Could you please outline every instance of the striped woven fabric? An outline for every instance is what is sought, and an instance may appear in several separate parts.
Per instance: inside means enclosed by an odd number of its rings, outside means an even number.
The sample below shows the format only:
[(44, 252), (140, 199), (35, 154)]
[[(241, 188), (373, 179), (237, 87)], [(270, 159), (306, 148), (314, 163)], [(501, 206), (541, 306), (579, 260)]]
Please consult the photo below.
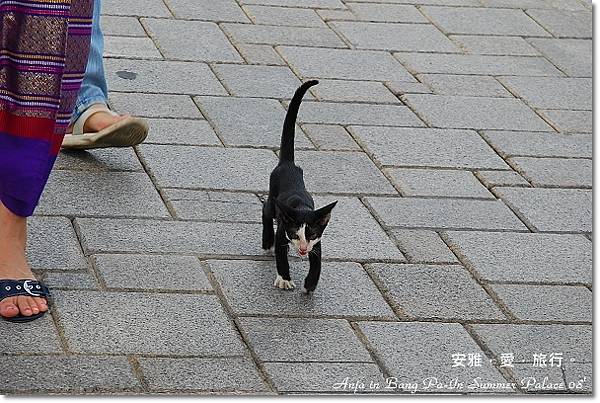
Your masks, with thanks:
[(85, 70), (89, 48), (93, 0), (0, 0), (0, 201), (17, 215), (26, 216), (33, 214), (56, 158), (72, 113)]

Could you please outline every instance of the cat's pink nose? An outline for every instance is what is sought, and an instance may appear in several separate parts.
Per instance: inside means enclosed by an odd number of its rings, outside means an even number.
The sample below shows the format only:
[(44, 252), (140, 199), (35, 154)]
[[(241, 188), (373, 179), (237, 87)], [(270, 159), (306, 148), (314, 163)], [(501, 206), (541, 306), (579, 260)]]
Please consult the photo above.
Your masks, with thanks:
[(299, 253), (302, 255), (305, 255), (307, 253), (307, 249), (299, 249)]

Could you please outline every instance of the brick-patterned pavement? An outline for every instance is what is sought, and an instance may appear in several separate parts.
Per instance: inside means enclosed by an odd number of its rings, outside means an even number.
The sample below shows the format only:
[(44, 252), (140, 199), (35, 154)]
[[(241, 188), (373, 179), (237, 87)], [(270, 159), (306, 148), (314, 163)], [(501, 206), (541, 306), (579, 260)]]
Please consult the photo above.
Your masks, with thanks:
[[(30, 227), (30, 260), (35, 270), (54, 290), (52, 314), (29, 325), (0, 324), (0, 393), (267, 393), (351, 392), (356, 388), (384, 385), (387, 378), (418, 392), (527, 393), (561, 383), (572, 392), (591, 393), (592, 216), (591, 0), (104, 0), (105, 62), (113, 108), (147, 118), (152, 129), (146, 143), (136, 148), (62, 154)], [(273, 288), (274, 259), (260, 249), (261, 204), (276, 157), (285, 110), (296, 86), (310, 78), (321, 79), (302, 106), (296, 143), (298, 160), (319, 205), (340, 200), (324, 241), (324, 268), (321, 282), (313, 297)], [(299, 284), (308, 264), (293, 258), (292, 273)], [(436, 377), (441, 384), (425, 388), (427, 377)], [(468, 388), (478, 376), (481, 388)], [(514, 381), (517, 389), (497, 387)]]

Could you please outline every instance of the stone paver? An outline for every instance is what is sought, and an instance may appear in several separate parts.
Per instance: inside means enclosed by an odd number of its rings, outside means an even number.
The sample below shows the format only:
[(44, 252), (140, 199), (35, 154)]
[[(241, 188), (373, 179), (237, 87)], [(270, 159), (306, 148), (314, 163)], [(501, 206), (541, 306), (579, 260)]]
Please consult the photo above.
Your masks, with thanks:
[(383, 84), (378, 82), (364, 81), (330, 80), (320, 80), (319, 85), (310, 89), (320, 101), (360, 102), (373, 103), (394, 103), (399, 104), (400, 102)]
[(484, 131), (483, 135), (494, 147), (502, 156), (521, 156), (544, 157), (579, 157), (592, 158), (592, 143), (590, 135), (565, 135), (553, 133), (516, 132), (504, 131)]
[(454, 323), (397, 323), (361, 322), (359, 326), (375, 350), (375, 354), (382, 360), (384, 365), (397, 380), (399, 390), (423, 392), (461, 392), (443, 380), (458, 378), (465, 390), (468, 383), (473, 383), (474, 377), (480, 377), (489, 382), (506, 382), (484, 357), (482, 367), (452, 367), (452, 354), (460, 353), (483, 354), (480, 349), (461, 325)]
[(338, 125), (305, 124), (301, 126), (306, 134), (319, 150), (343, 150), (358, 151), (361, 149), (348, 132), (343, 126)]
[(555, 65), (570, 76), (588, 77), (592, 77), (592, 41), (581, 39), (560, 39), (538, 38), (531, 38), (527, 40), (548, 58)]
[[(551, 130), (549, 126), (526, 105), (520, 100), (505, 98), (491, 98), (456, 96), (440, 96), (421, 94), (408, 94), (403, 97), (407, 104), (428, 123), (434, 127), (451, 128), (491, 129), (506, 130), (529, 130), (536, 131)], [(476, 115), (473, 111), (477, 111)]]
[(105, 36), (119, 36), (142, 37), (147, 36), (137, 17), (119, 16), (113, 16), (103, 15), (101, 19), (101, 28)]
[(183, 95), (157, 94), (131, 93), (124, 93), (112, 92), (109, 96), (109, 101), (112, 107), (117, 111), (124, 113), (126, 112), (141, 117), (152, 117), (159, 118), (163, 117), (170, 118), (182, 118), (199, 119), (203, 117), (198, 110), (191, 97)]
[(394, 4), (364, 3), (347, 3), (348, 6), (357, 19), (375, 22), (392, 22), (423, 23), (427, 23), (428, 21), (418, 10), (415, 6), (411, 5)]
[(370, 49), (396, 51), (411, 51), (446, 52), (459, 52), (460, 49), (438, 30), (434, 26), (427, 24), (398, 24), (336, 21), (329, 24), (347, 38), (352, 45), (359, 49)]
[[(169, 217), (169, 214), (153, 184), (145, 173), (133, 172), (98, 172), (90, 173), (86, 171), (66, 171), (58, 170), (53, 172), (40, 202), (37, 212), (41, 214), (59, 214), (71, 216), (81, 215), (86, 216), (118, 216), (141, 217)], [(76, 203), (69, 202), (77, 199)]]
[(0, 373), (11, 375), (4, 378), (0, 388), (0, 393), (24, 393), (28, 394), (51, 393), (67, 393), (71, 394), (94, 393), (112, 393), (141, 392), (142, 388), (131, 367), (126, 357), (101, 357), (67, 356), (57, 355), (59, 356), (45, 356), (43, 365), (40, 365), (40, 357), (32, 356), (3, 356), (0, 362)]
[(168, 0), (169, 7), (176, 17), (188, 19), (196, 19), (209, 21), (228, 22), (249, 22), (249, 20), (235, 0), (221, 0), (217, 1), (209, 0), (196, 0), (192, 2), (184, 0)]
[[(281, 54), (294, 70), (306, 78), (326, 78), (360, 80), (376, 80), (411, 82), (417, 81), (387, 52), (366, 50), (360, 51), (341, 49), (331, 49), (296, 47), (283, 47), (278, 48)], [(354, 66), (360, 66), (359, 70)]]
[[(275, 261), (209, 261), (209, 267), (219, 284), (228, 303), (236, 314), (247, 315), (257, 314), (306, 316), (367, 317), (394, 318), (395, 316), (363, 268), (355, 263), (324, 263), (319, 284), (315, 292), (308, 297), (299, 290), (286, 291), (275, 288), (273, 282), (276, 275)], [(290, 273), (297, 286), (301, 288), (308, 269), (308, 262), (290, 262)], [(328, 253), (324, 247), (324, 254)]]
[(411, 263), (421, 263), (425, 262), (432, 263), (459, 263), (456, 257), (435, 231), (423, 230), (414, 230), (392, 229), (391, 232), (396, 240), (400, 249)]
[(222, 24), (221, 26), (225, 32), (239, 42), (254, 44), (283, 45), (312, 46), (331, 48), (343, 48), (347, 46), (334, 32), (326, 28), (300, 27), (272, 26), (241, 24)]
[[(335, 361), (364, 362), (371, 362), (372, 360), (368, 352), (357, 337), (347, 321), (334, 319), (317, 319), (255, 318), (247, 317), (241, 319), (241, 329), (247, 336), (254, 350), (261, 361), (279, 361), (302, 362), (310, 361), (321, 362)], [(330, 337), (335, 334), (335, 338)]]
[(592, 92), (592, 80), (584, 78), (565, 78), (543, 77), (502, 77), (498, 79), (508, 87), (511, 91), (524, 100), (532, 107), (542, 109), (570, 109), (591, 110), (592, 104), (591, 94)]
[(303, 104), (298, 117), (298, 121), (304, 123), (318, 123), (331, 124), (354, 125), (360, 124), (365, 125), (405, 126), (414, 127), (424, 126), (424, 124), (410, 109), (403, 105), (388, 105), (366, 104), (331, 102), (318, 102), (308, 101)]
[(549, 286), (527, 285), (499, 285), (492, 286), (494, 291), (516, 317), (523, 320), (541, 320), (556, 321), (567, 320), (592, 322), (592, 292), (585, 287), (577, 286)]
[(229, 90), (232, 95), (242, 97), (263, 97), (268, 98), (291, 99), (296, 89), (301, 83), (289, 68), (281, 66), (244, 66), (229, 64), (220, 64), (213, 67), (215, 72)]
[(593, 116), (591, 111), (581, 111), (559, 110), (539, 110), (540, 114), (555, 127), (558, 131), (566, 133), (592, 133), (593, 129)]
[(286, 65), (286, 64), (272, 46), (268, 45), (244, 44), (235, 44), (238, 50), (248, 64), (252, 65), (256, 64), (261, 65)]
[(563, 283), (580, 283), (591, 284), (592, 269), (591, 262), (592, 254), (591, 245), (583, 236), (571, 235), (516, 233), (463, 232), (447, 232), (448, 242), (455, 251), (468, 264), (485, 280), (490, 281)]
[(164, 2), (160, 0), (150, 0), (140, 3), (135, 0), (105, 0), (102, 5), (102, 14), (112, 15), (141, 16), (172, 17)]
[[(72, 351), (80, 353), (199, 355), (204, 354), (242, 354), (243, 347), (240, 339), (215, 296), (155, 293), (140, 293), (77, 291), (57, 291), (54, 296), (55, 306), (67, 343)], [(88, 314), (84, 316), (80, 314), (83, 306)]]
[(197, 258), (189, 256), (139, 255), (97, 255), (92, 258), (95, 266), (107, 288), (112, 289), (166, 290), (198, 291), (203, 290), (213, 290)]
[(518, 173), (513, 171), (476, 171), (475, 174), (480, 180), (487, 188), (492, 188), (496, 186), (530, 187), (532, 185)]
[(468, 171), (413, 169), (397, 168), (399, 169), (387, 169), (388, 173), (401, 191), (403, 195), (408, 196), (468, 197), (485, 198), (494, 198), (472, 173)]
[(526, 11), (530, 16), (554, 36), (558, 37), (581, 38), (592, 38), (592, 14), (586, 11), (574, 11), (530, 9)]
[[(167, 58), (178, 60), (192, 60), (217, 62), (241, 62), (242, 59), (223, 33), (215, 23), (196, 21), (172, 21), (165, 19), (142, 19), (143, 23), (159, 48)], [(189, 75), (183, 77), (189, 80)]]
[(375, 264), (373, 269), (394, 302), (404, 313), (413, 318), (433, 318), (454, 319), (458, 318), (475, 319), (504, 319), (504, 315), (481, 287), (462, 266), (454, 265), (405, 265)]
[(57, 170), (97, 171), (143, 171), (143, 168), (133, 149), (122, 148), (121, 149), (88, 150), (84, 151), (66, 151), (59, 154), (54, 167)]
[(502, 169), (509, 169), (506, 164), (475, 131), (463, 130), (446, 130), (423, 128), (406, 128), (362, 127), (352, 126), (350, 129), (364, 146), (367, 151), (373, 155), (374, 159), (383, 165), (389, 166), (408, 167), (481, 168)]
[[(235, 146), (248, 146), (279, 147), (281, 139), (281, 134), (286, 112), (280, 103), (274, 99), (220, 97), (198, 97), (194, 99), (213, 126), (226, 145)], [(312, 148), (311, 144), (303, 134), (301, 129), (297, 127), (295, 144), (299, 148)]]
[(580, 362), (591, 362), (591, 347), (592, 325), (552, 325), (478, 324), (473, 326), (473, 330), (496, 357), (505, 352), (513, 352), (515, 360), (514, 362), (520, 362), (533, 363), (533, 353), (563, 353), (563, 361), (567, 362), (571, 359)]
[(44, 270), (75, 270), (87, 268), (88, 264), (82, 252), (77, 236), (69, 219), (65, 217), (32, 217), (28, 222), (28, 230), (29, 236), (27, 248), (27, 257), (33, 269)]
[(418, 77), (431, 87), (436, 94), (445, 95), (473, 96), (492, 97), (513, 97), (495, 78), (487, 76), (444, 75), (436, 74), (425, 74)]
[[(50, 315), (46, 314), (42, 319), (33, 322), (26, 327), (16, 327), (8, 321), (0, 320), (0, 330), (4, 335), (11, 334), (10, 338), (3, 337), (0, 341), (0, 351), (6, 354), (12, 354), (35, 353), (39, 354), (60, 353), (62, 352), (58, 334), (55, 329)], [(9, 372), (3, 372), (3, 383), (9, 379)], [(0, 385), (0, 394), (2, 391), (2, 385)], [(3, 358), (8, 358), (4, 355)]]
[(387, 226), (407, 228), (440, 229), (472, 229), (509, 230), (522, 231), (526, 229), (522, 222), (501, 201), (457, 199), (431, 199), (427, 198), (369, 197), (368, 202)]
[(221, 145), (221, 142), (208, 122), (204, 120), (178, 119), (150, 118), (147, 121), (149, 125), (149, 133), (145, 143), (156, 144), (204, 145)]
[(539, 231), (562, 232), (592, 232), (592, 190), (566, 189), (501, 188), (495, 188), (498, 195), (508, 204), (522, 215), (531, 224)]
[(319, 16), (316, 11), (311, 9), (289, 8), (253, 5), (248, 5), (243, 8), (255, 24), (264, 25), (277, 25), (288, 26), (311, 27), (319, 27), (323, 28), (327, 27), (323, 20)]
[(522, 173), (523, 176), (530, 181), (535, 186), (572, 187), (581, 187), (592, 188), (592, 160), (586, 159), (541, 158), (521, 157), (516, 157), (511, 160)]
[(42, 280), (50, 289), (61, 288), (59, 289), (80, 290), (98, 290), (99, 286), (98, 281), (95, 276), (86, 271), (84, 272), (77, 271), (63, 272), (57, 272), (52, 271), (48, 272), (45, 272)]
[(126, 56), (147, 59), (162, 59), (162, 56), (150, 38), (131, 37), (127, 36), (105, 36), (105, 56), (110, 57), (121, 57)]
[(178, 359), (168, 358), (148, 358), (144, 357), (139, 359), (140, 369), (151, 392), (221, 392), (237, 393), (244, 392), (265, 392), (267, 388), (250, 359), (236, 357), (228, 358), (182, 358)]
[(526, 56), (537, 56), (541, 54), (524, 39), (520, 37), (506, 36), (494, 36), (462, 35), (450, 35), (451, 39), (458, 43), (470, 53), (485, 55), (503, 55)]

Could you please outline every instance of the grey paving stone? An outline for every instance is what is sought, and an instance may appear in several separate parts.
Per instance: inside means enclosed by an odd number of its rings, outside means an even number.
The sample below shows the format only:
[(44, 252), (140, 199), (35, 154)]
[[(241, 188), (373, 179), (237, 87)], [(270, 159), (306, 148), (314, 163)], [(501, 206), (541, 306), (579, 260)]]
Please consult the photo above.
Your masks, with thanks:
[(280, 6), (306, 8), (340, 9), (344, 9), (345, 5), (341, 1), (337, 0), (239, 0), (240, 4), (244, 5), (245, 4), (271, 5)]
[(105, 36), (104, 39), (105, 48), (104, 57), (111, 57), (141, 58), (145, 59), (162, 59), (162, 56), (150, 38), (144, 37), (116, 36)]
[(549, 126), (526, 105), (520, 100), (505, 98), (494, 98), (451, 96), (439, 96), (423, 94), (406, 94), (403, 99), (426, 121), (435, 127), (512, 130), (550, 130)]
[[(590, 363), (585, 364), (575, 363), (567, 363), (565, 367), (564, 373), (568, 387), (573, 381), (575, 384), (575, 391), (579, 392), (588, 393), (592, 393), (593, 371), (592, 364)], [(581, 388), (578, 387), (581, 385)]]
[(248, 337), (253, 350), (262, 361), (274, 361), (303, 362), (310, 361), (323, 362), (332, 361), (336, 362), (345, 361), (371, 362), (372, 360), (368, 352), (357, 337), (348, 322), (344, 320), (328, 319), (249, 318), (241, 318), (241, 329)]
[(171, 14), (168, 10), (163, 1), (159, 0), (150, 0), (146, 1), (142, 4), (135, 0), (104, 0), (102, 4), (102, 13), (109, 15), (147, 16), (160, 17), (171, 17)]
[(169, 217), (169, 213), (151, 181), (145, 173), (131, 172), (99, 172), (77, 171), (62, 171), (58, 170), (53, 172), (47, 185), (37, 210), (41, 214), (47, 214), (75, 216), (119, 216), (142, 217)]
[(259, 392), (267, 390), (265, 385), (251, 360), (239, 357), (217, 358), (144, 358), (139, 358), (141, 370), (150, 390), (154, 392), (172, 392), (179, 393), (183, 391), (222, 392), (238, 393), (243, 392)]
[(423, 122), (408, 108), (403, 105), (389, 105), (367, 104), (328, 102), (322, 102), (306, 101), (303, 105), (299, 112), (298, 121), (304, 123), (320, 123), (331, 124), (354, 125), (409, 126), (413, 127), (424, 126)]
[(484, 76), (452, 75), (426, 74), (419, 76), (419, 79), (427, 84), (433, 89), (436, 94), (447, 95), (456, 95), (482, 97), (513, 97), (494, 77)]
[(336, 21), (329, 24), (343, 35), (358, 49), (367, 49), (401, 51), (458, 52), (461, 50), (436, 28), (432, 25), (428, 24), (400, 24), (342, 21)]
[(88, 265), (86, 260), (81, 250), (77, 236), (69, 219), (62, 217), (33, 217), (28, 220), (28, 234), (27, 257), (33, 269), (42, 270), (71, 270), (86, 269)]
[(592, 13), (587, 11), (544, 10), (542, 9), (528, 9), (527, 12), (533, 19), (556, 37), (583, 38), (592, 38)]
[(190, 355), (240, 354), (244, 351), (241, 341), (216, 297), (207, 295), (172, 294), (158, 293), (128, 293), (81, 291), (55, 291), (54, 296), (60, 324), (71, 351), (83, 353)]
[(440, 229), (469, 229), (474, 230), (478, 229), (503, 230), (526, 230), (526, 228), (518, 218), (500, 201), (453, 199), (431, 199), (388, 197), (368, 197), (368, 202), (387, 226), (409, 228)]
[(593, 129), (593, 116), (591, 111), (578, 111), (556, 110), (540, 110), (539, 113), (561, 132), (566, 133), (592, 133)]
[(360, 151), (360, 148), (343, 126), (337, 125), (306, 124), (301, 126), (307, 135), (318, 148), (320, 150), (351, 150)]
[[(158, 19), (142, 19), (142, 22), (155, 42), (166, 58), (170, 59), (200, 61), (225, 62), (242, 62), (242, 59), (217, 24), (210, 22)], [(183, 76), (192, 83), (191, 76)]]
[(136, 17), (116, 16), (110, 16), (106, 15), (101, 17), (101, 28), (104, 35), (109, 36), (113, 35), (120, 36), (142, 37), (146, 37), (145, 31)]
[(245, 238), (250, 233), (260, 233), (260, 226), (255, 224), (191, 222), (156, 220), (113, 219), (77, 219), (76, 222), (81, 234), (84, 247), (89, 254), (100, 253), (119, 253), (117, 252), (180, 254), (213, 256), (230, 255), (265, 256), (257, 239), (255, 243), (248, 243)]
[(109, 149), (78, 151), (74, 151), (62, 150), (55, 164), (54, 169), (59, 170), (103, 171), (143, 171), (143, 168), (133, 149), (134, 148), (126, 148), (114, 149)]
[(239, 44), (238, 44), (236, 44), (238, 50), (248, 64), (271, 65), (286, 65), (286, 64), (272, 46), (268, 45)]
[(349, 10), (324, 9), (315, 10), (319, 16), (325, 21), (346, 20), (356, 20), (356, 15)]
[[(284, 58), (299, 75), (305, 78), (330, 78), (358, 80), (417, 82), (388, 52), (373, 51), (364, 51), (340, 49), (328, 49), (297, 47), (280, 47), (279, 51)], [(362, 66), (358, 70), (356, 66)]]
[[(354, 393), (354, 387), (343, 386), (346, 378), (351, 382), (363, 384), (367, 387), (372, 381), (383, 385), (385, 381), (377, 365), (368, 363), (266, 363), (265, 368), (279, 392), (341, 393), (345, 394)], [(365, 393), (359, 390), (355, 393)], [(290, 373), (295, 375), (290, 377)]]
[(486, 198), (495, 198), (479, 181), (471, 172), (467, 171), (412, 169), (400, 168), (398, 169), (386, 169), (393, 180), (405, 196), (469, 197)]
[[(273, 152), (268, 150), (203, 147), (152, 145), (142, 145), (139, 149), (150, 171), (161, 187), (174, 187), (197, 188), (220, 190), (237, 190), (268, 191), (268, 176), (277, 163), (277, 158)], [(211, 169), (207, 170), (208, 165)]]
[(399, 246), (410, 263), (422, 263), (426, 262), (435, 263), (458, 263), (459, 261), (435, 231), (421, 230), (412, 230), (392, 229), (391, 231)]
[(592, 78), (565, 78), (543, 77), (500, 77), (499, 80), (503, 83), (514, 93), (519, 97), (523, 99), (532, 107), (542, 109), (572, 109), (591, 110), (592, 106), (591, 94), (592, 94)]
[(584, 10), (585, 8), (581, 2), (577, 0), (480, 0), (482, 5), (490, 7), (511, 8), (519, 8), (526, 9), (533, 8), (550, 9), (573, 10)]
[(353, 102), (382, 103), (390, 103), (399, 104), (400, 102), (381, 82), (361, 81), (331, 80), (320, 80), (319, 85), (312, 88), (311, 90), (319, 100), (326, 101)]
[(502, 313), (483, 289), (462, 266), (454, 265), (411, 265), (373, 264), (373, 270), (394, 302), (409, 316), (415, 318), (474, 319), (506, 319)]
[[(481, 5), (478, 0), (386, 0), (387, 3), (401, 4), (405, 4), (434, 5), (459, 6), (474, 6), (479, 7)], [(370, 3), (380, 3), (382, 0), (361, 0), (361, 2)]]
[(512, 188), (496, 188), (496, 191), (504, 201), (520, 214), (539, 231), (566, 232), (592, 232), (592, 190), (568, 189)]
[(478, 55), (440, 54), (414, 53), (395, 53), (394, 56), (406, 67), (413, 72), (418, 73), (472, 74), (479, 75), (512, 75), (535, 76), (559, 76), (562, 74), (553, 65), (543, 58), (539, 57), (529, 57)]
[(394, 81), (385, 82), (386, 86), (396, 95), (401, 95), (407, 93), (432, 93), (431, 89), (425, 85), (421, 83), (413, 83)]
[(213, 145), (220, 146), (221, 142), (208, 122), (204, 120), (170, 119), (147, 119), (150, 128), (148, 136), (144, 143), (155, 144), (169, 144), (192, 145)]
[(534, 394), (535, 393), (563, 393), (569, 388), (564, 384), (563, 369), (556, 366), (550, 367), (534, 367), (531, 363), (527, 364), (523, 363), (517, 363), (506, 369), (511, 372), (517, 381), (518, 386), (526, 393)]
[[(195, 101), (225, 143), (231, 146), (248, 146), (279, 147), (281, 139), (282, 127), (286, 112), (280, 103), (274, 99), (219, 97), (196, 97)], [(314, 148), (305, 136), (300, 128), (296, 128), (295, 144), (297, 148)], [(294, 91), (284, 91), (293, 95)]]
[(211, 291), (212, 287), (207, 279), (197, 258), (189, 256), (141, 255), (95, 255), (93, 259), (95, 266), (107, 288), (112, 289), (130, 289), (200, 291)]
[(526, 41), (520, 37), (468, 35), (451, 35), (450, 38), (464, 47), (469, 53), (485, 55), (503, 55), (526, 56), (537, 56), (541, 54)]
[(200, 119), (202, 116), (190, 96), (183, 95), (153, 94), (131, 93), (121, 93), (111, 92), (109, 98), (111, 106), (116, 110), (122, 113), (127, 113), (142, 117), (154, 117), (185, 118)]
[(346, 4), (358, 18), (360, 20), (379, 22), (392, 22), (423, 23), (427, 23), (428, 21), (419, 11), (415, 6), (411, 5), (385, 4), (348, 3)]
[[(361, 322), (359, 326), (375, 350), (375, 354), (382, 360), (383, 364), (389, 371), (391, 376), (396, 378), (399, 390), (423, 392), (453, 392), (458, 393), (462, 391), (449, 388), (448, 380), (456, 378), (463, 383), (464, 393), (475, 377), (481, 377), (484, 382), (506, 382), (503, 378), (485, 358), (484, 354), (463, 327), (456, 323), (397, 323)], [(452, 367), (452, 355), (457, 353), (468, 354), (481, 354), (482, 360), (482, 367)], [(432, 377), (437, 378), (437, 382), (441, 383), (438, 388)], [(406, 387), (402, 389), (401, 384)], [(416, 388), (411, 385), (416, 384)]]
[(502, 156), (525, 156), (548, 157), (581, 157), (592, 158), (592, 143), (589, 135), (564, 135), (550, 132), (546, 133), (520, 132), (500, 131), (486, 131), (482, 133)]
[(359, 141), (374, 158), (383, 165), (392, 166), (423, 167), (480, 168), (505, 169), (509, 168), (504, 161), (493, 151), (476, 132), (464, 130), (446, 130), (423, 128), (396, 128), (374, 127), (359, 127), (353, 126), (349, 129), (355, 134)]
[(592, 293), (586, 287), (578, 286), (552, 286), (530, 285), (503, 285), (499, 284), (492, 287), (495, 292), (514, 315), (520, 320), (573, 321), (592, 321)]
[(323, 257), (342, 259), (350, 261), (381, 260), (405, 261), (401, 253), (360, 201), (354, 198), (324, 197), (314, 197), (317, 208), (338, 200), (338, 204), (332, 212), (332, 218), (325, 232), (323, 251)]
[[(324, 263), (318, 288), (310, 297), (297, 290), (291, 292), (278, 289), (273, 286), (273, 281), (276, 275), (275, 261), (209, 261), (210, 268), (220, 285), (228, 303), (236, 314), (246, 315), (250, 314), (289, 315), (306, 317), (321, 316), (366, 317), (378, 317), (393, 318), (394, 314), (361, 266), (355, 263)], [(308, 262), (294, 262), (290, 263), (292, 278), (300, 288), (308, 269)], [(328, 250), (324, 247), (324, 256)], [(248, 282), (249, 277), (254, 280)], [(350, 288), (353, 292), (349, 293)]]
[(588, 77), (592, 77), (592, 41), (580, 39), (559, 39), (537, 38), (531, 38), (527, 40), (539, 50), (554, 64), (563, 71), (570, 76)]
[(581, 362), (591, 362), (592, 354), (592, 325), (551, 325), (477, 324), (472, 326), (475, 332), (496, 357), (503, 353), (513, 352), (515, 358), (514, 363), (520, 362), (533, 363), (533, 353), (563, 353), (563, 359), (565, 363), (572, 358)]
[(355, 194), (397, 194), (397, 192), (377, 167), (364, 153), (325, 151), (296, 151), (296, 163), (303, 168), (307, 189), (312, 192)]
[(301, 82), (288, 67), (278, 66), (242, 65), (226, 64), (219, 64), (213, 66), (214, 71), (224, 84), (234, 96), (247, 97), (276, 98), (283, 99), (291, 99), (295, 92), (296, 88), (300, 86)]
[(4, 356), (0, 362), (0, 373), (9, 374), (0, 386), (0, 393), (27, 393), (31, 394), (50, 393), (65, 393), (74, 394), (112, 392), (142, 392), (142, 387), (138, 380), (135, 376), (126, 357), (45, 356), (43, 364), (39, 363), (42, 358), (34, 356)]
[(249, 20), (241, 8), (235, 0), (221, 0), (217, 1), (211, 0), (196, 0), (191, 2), (184, 0), (168, 0), (168, 4), (177, 18), (206, 20), (224, 22), (249, 22)]
[(249, 5), (243, 8), (255, 24), (268, 25), (296, 26), (301, 27), (317, 27), (326, 28), (327, 26), (315, 11), (311, 9), (289, 8), (267, 6)]
[(464, 258), (473, 269), (477, 271), (483, 280), (490, 281), (561, 283), (580, 283), (591, 284), (592, 268), (591, 264), (592, 253), (590, 244), (585, 242), (585, 238), (574, 235), (516, 233), (458, 232), (447, 232), (448, 242), (460, 256)]
[(487, 188), (492, 188), (496, 186), (518, 186), (531, 187), (530, 183), (522, 177), (519, 173), (512, 171), (476, 171), (475, 174)]
[(331, 30), (327, 28), (299, 27), (268, 26), (264, 25), (237, 24), (226, 23), (220, 26), (229, 36), (242, 43), (276, 45), (287, 45), (310, 46), (334, 48), (344, 48), (348, 46)]
[(421, 10), (427, 15), (444, 31), (451, 34), (475, 34), (498, 35), (527, 36), (550, 36), (550, 34), (536, 23), (526, 14), (521, 10), (508, 9), (437, 7), (422, 7)]
[(228, 94), (206, 64), (176, 61), (162, 61), (115, 59), (105, 59), (105, 66), (108, 85), (112, 90), (128, 92), (146, 92), (184, 94), (226, 95)]
[[(12, 323), (4, 320), (0, 320), (0, 330), (3, 336), (0, 340), (0, 350), (3, 355), (3, 360), (7, 358), (6, 354), (21, 354), (26, 353), (31, 354), (58, 353), (62, 352), (58, 334), (53, 324), (51, 316), (47, 313), (44, 317), (32, 322), (26, 326), (16, 326)], [(9, 380), (9, 372), (3, 372), (3, 383)], [(1, 392), (4, 385), (0, 385), (0, 392)]]
[(530, 182), (535, 186), (575, 187), (592, 187), (592, 160), (584, 159), (540, 158), (520, 157), (510, 159)]
[(174, 209), (178, 217), (185, 219), (194, 219), (210, 221), (247, 222), (261, 223), (262, 211), (262, 204), (255, 194), (241, 193), (235, 193), (213, 192), (189, 190), (175, 189), (166, 189), (167, 198)]
[(93, 275), (86, 271), (87, 272), (45, 272), (43, 279), (44, 282), (51, 290), (55, 288), (66, 289), (89, 290), (97, 290), (99, 287), (97, 281)]

